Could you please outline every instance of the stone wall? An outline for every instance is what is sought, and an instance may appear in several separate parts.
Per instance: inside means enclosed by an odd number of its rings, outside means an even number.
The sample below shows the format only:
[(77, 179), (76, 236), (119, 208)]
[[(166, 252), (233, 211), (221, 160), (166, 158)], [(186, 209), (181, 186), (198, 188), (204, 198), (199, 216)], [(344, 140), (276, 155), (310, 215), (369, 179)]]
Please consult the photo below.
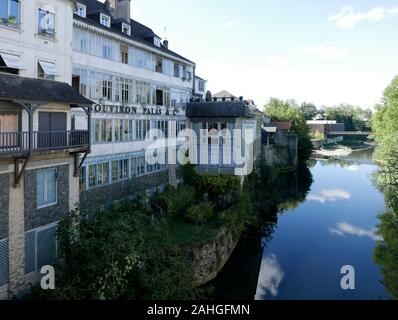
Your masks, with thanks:
[(239, 241), (240, 236), (234, 236), (232, 232), (223, 227), (214, 239), (197, 247), (190, 249), (194, 264), (195, 267), (194, 274), (198, 286), (209, 282), (215, 278), (229, 259)]
[(96, 209), (109, 207), (113, 202), (127, 199), (137, 192), (144, 191), (148, 189), (169, 183), (169, 173), (166, 169), (165, 171), (155, 173), (119, 182), (93, 189), (84, 191), (80, 193), (80, 207), (83, 209)]
[(69, 212), (69, 165), (57, 166), (57, 180), (58, 184), (57, 193), (57, 204), (49, 207), (38, 209), (37, 206), (37, 170), (32, 170), (26, 171), (24, 180), (25, 182), (24, 194), (25, 202), (25, 230), (29, 230), (43, 226), (60, 220), (66, 216)]
[(267, 166), (296, 166), (298, 163), (298, 139), (296, 135), (292, 135), (278, 134), (275, 140), (275, 144), (263, 144), (262, 147), (263, 158)]
[(8, 238), (8, 221), (9, 195), (9, 182), (10, 178), (8, 173), (4, 174), (1, 174), (0, 177), (0, 240), (3, 239)]

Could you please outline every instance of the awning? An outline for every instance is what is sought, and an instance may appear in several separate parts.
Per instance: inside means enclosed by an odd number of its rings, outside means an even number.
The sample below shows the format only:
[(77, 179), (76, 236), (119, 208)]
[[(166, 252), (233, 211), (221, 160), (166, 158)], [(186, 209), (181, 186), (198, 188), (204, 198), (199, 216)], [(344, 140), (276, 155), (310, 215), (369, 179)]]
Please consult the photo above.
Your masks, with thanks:
[(8, 68), (21, 69), (19, 70), (24, 69), (24, 68), (21, 57), (17, 55), (10, 54), (4, 53), (0, 53), (0, 55)]
[(58, 73), (57, 71), (54, 63), (45, 62), (43, 61), (39, 61), (39, 63), (43, 70), (45, 74), (53, 76), (58, 75)]

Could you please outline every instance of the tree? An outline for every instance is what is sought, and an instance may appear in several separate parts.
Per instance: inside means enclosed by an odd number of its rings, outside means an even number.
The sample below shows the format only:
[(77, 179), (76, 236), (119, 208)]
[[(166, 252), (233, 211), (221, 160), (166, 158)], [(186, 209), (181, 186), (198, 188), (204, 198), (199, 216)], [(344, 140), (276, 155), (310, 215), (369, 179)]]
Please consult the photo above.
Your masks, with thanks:
[(374, 137), (378, 145), (375, 156), (381, 167), (381, 172), (380, 179), (384, 180), (383, 183), (392, 184), (398, 184), (398, 147), (397, 143), (398, 139), (398, 76), (396, 76), (384, 92), (384, 97), (382, 103), (376, 107), (376, 111), (372, 118), (372, 128)]
[(312, 144), (309, 135), (309, 131), (304, 114), (298, 106), (288, 101), (284, 101), (276, 98), (271, 98), (265, 106), (264, 113), (274, 121), (292, 121), (292, 132), (297, 134), (299, 140), (298, 143), (298, 150), (299, 162), (304, 162), (308, 160), (312, 152)]
[(317, 113), (317, 109), (315, 105), (313, 103), (309, 103), (305, 102), (301, 104), (300, 108), (306, 120), (311, 120), (315, 117)]

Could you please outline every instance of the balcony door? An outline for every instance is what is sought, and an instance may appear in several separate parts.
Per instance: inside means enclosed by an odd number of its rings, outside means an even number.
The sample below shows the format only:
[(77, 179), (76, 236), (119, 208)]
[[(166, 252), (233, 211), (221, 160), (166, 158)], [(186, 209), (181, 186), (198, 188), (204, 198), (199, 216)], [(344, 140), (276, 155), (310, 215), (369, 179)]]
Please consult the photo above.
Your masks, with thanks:
[(18, 147), (19, 143), (19, 114), (4, 113), (0, 113), (0, 151), (6, 149), (14, 148)]
[(67, 122), (66, 113), (62, 112), (39, 112), (39, 129), (37, 141), (38, 147), (40, 149), (51, 149), (62, 148), (67, 146)]

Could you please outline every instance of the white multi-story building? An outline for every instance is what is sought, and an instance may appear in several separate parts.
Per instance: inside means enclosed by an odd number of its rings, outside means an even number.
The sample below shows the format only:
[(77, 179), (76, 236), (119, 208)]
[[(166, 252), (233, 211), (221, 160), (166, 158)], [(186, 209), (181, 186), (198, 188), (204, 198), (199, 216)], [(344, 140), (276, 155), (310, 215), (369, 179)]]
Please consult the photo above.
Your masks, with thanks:
[(202, 99), (200, 100), (205, 100), (206, 98), (206, 92), (207, 81), (196, 75), (195, 76), (195, 87), (194, 94), (195, 92), (195, 97)]
[(72, 23), (74, 8), (73, 0), (0, 0), (0, 299), (17, 295), (35, 281), (41, 266), (53, 263), (57, 256), (56, 229), (57, 222), (68, 214), (79, 200), (78, 160), (81, 153), (90, 152), (89, 130), (75, 130), (71, 116), (73, 107), (83, 107), (82, 112), (90, 118), (92, 102), (76, 92), (70, 85), (72, 78)]
[[(174, 168), (163, 164), (150, 165), (146, 162), (145, 151), (154, 138), (148, 136), (149, 129), (159, 129), (168, 137), (185, 128), (185, 105), (190, 101), (194, 88), (194, 63), (169, 49), (167, 41), (163, 41), (149, 28), (130, 18), (131, 0), (124, 0), (100, 2), (96, 0), (78, 0), (73, 26), (72, 84), (83, 95), (97, 104), (93, 108), (92, 131), (92, 152), (85, 160), (81, 173), (81, 189), (80, 204), (85, 207), (101, 204), (106, 205), (116, 200), (127, 198), (132, 195), (132, 190), (152, 190), (175, 180)], [(74, 126), (83, 130), (86, 116), (83, 112), (76, 112)]]

